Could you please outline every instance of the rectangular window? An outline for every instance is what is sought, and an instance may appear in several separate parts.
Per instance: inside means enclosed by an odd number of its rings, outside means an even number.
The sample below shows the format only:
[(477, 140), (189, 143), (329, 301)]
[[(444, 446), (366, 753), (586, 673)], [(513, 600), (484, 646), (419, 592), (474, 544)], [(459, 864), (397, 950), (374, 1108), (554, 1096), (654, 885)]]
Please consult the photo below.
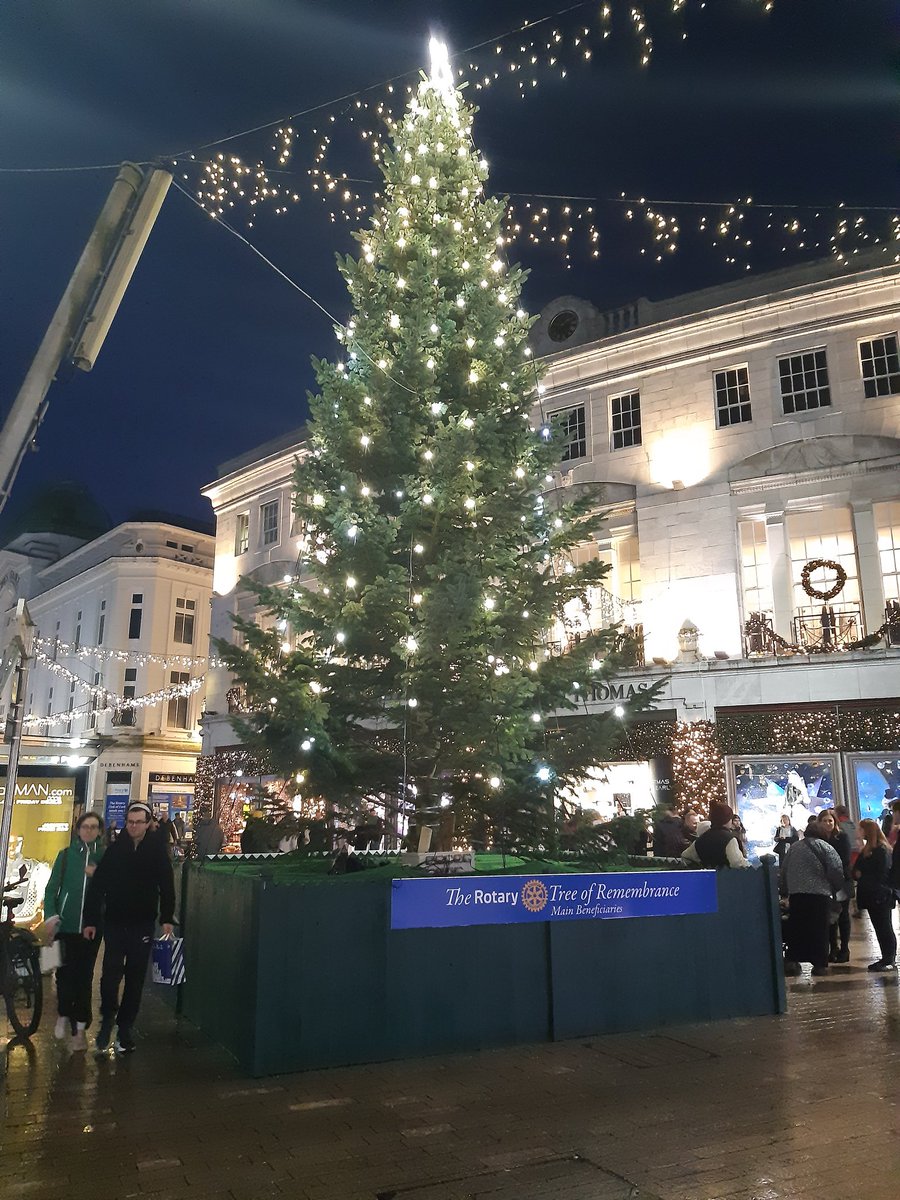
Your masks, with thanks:
[(132, 604), (142, 604), (143, 600), (143, 595), (139, 593), (137, 594), (133, 594), (132, 599)]
[(736, 424), (752, 421), (748, 367), (738, 366), (714, 372), (714, 384), (717, 426), (722, 429)]
[(260, 505), (260, 534), (262, 545), (272, 545), (277, 543), (279, 539), (279, 503), (277, 499)]
[(187, 645), (193, 645), (194, 639), (194, 619), (195, 601), (179, 598), (176, 602), (173, 637), (175, 642)]
[(125, 683), (123, 689), (123, 698), (128, 699), (134, 699), (136, 692), (137, 672), (137, 668), (126, 668), (124, 674)]
[(778, 362), (783, 411), (786, 415), (831, 406), (825, 348), (821, 348), (781, 358)]
[[(98, 711), (102, 704), (102, 693), (96, 691), (92, 691), (89, 705), (88, 726), (91, 730), (95, 730), (97, 726), (98, 715)], [(92, 682), (94, 688), (100, 687), (101, 679), (101, 672), (94, 672)]]
[(746, 520), (739, 523), (740, 560), (745, 620), (755, 613), (762, 613), (772, 617), (774, 609), (766, 525), (763, 520)]
[[(820, 510), (787, 514), (785, 523), (789, 539), (795, 612), (801, 627), (795, 626), (795, 640), (815, 648), (827, 645), (843, 645), (858, 640), (863, 634), (857, 559), (851, 512), (850, 507), (835, 507)], [(827, 601), (808, 594), (802, 583), (803, 568), (812, 560), (824, 560), (838, 563), (847, 575), (846, 583), (838, 595)], [(811, 574), (809, 582), (820, 591), (832, 584), (837, 576), (831, 568), (820, 568)]]
[(130, 613), (128, 633), (128, 638), (131, 640), (139, 639), (141, 635), (142, 615), (142, 608), (132, 608)]
[[(189, 728), (188, 721), (189, 697), (185, 695), (171, 697), (168, 702), (167, 715), (167, 725), (172, 728), (185, 730)], [(169, 686), (189, 683), (190, 673), (173, 671), (170, 675)]]
[(236, 556), (246, 553), (249, 549), (249, 513), (237, 513), (236, 522), (234, 552)]
[(69, 693), (67, 705), (67, 710), (68, 718), (66, 722), (66, 733), (71, 735), (72, 729), (72, 716), (75, 706), (75, 698), (76, 682), (72, 680), (69, 687)]
[(53, 697), (54, 693), (52, 685), (48, 691), (47, 702), (46, 704), (45, 715), (48, 719), (52, 715)]
[(883, 586), (884, 597), (886, 604), (900, 602), (900, 501), (877, 503), (873, 507), (876, 529), (877, 543)]
[(102, 647), (105, 631), (105, 619), (106, 601), (102, 600), (100, 603), (100, 612), (98, 622), (97, 645)]
[(562, 448), (560, 462), (568, 462), (585, 458), (587, 453), (586, 424), (585, 406), (582, 405), (550, 414), (549, 420)]
[(192, 553), (194, 549), (194, 546), (189, 544), (181, 544), (181, 551), (188, 553)]
[(178, 549), (178, 543), (175, 541), (167, 540), (165, 544), (167, 548)]
[(74, 638), (74, 647), (77, 648), (81, 645), (82, 625), (82, 610), (77, 612), (75, 627)]
[(897, 334), (890, 334), (860, 343), (860, 357), (865, 396), (869, 398), (900, 394), (900, 353)]
[(641, 598), (641, 574), (639, 552), (639, 544), (637, 536), (632, 536), (616, 541), (615, 546), (615, 573), (616, 593), (619, 599), (627, 603), (638, 603)]
[(641, 425), (640, 392), (632, 392), (627, 394), (611, 398), (611, 449), (616, 450), (641, 445)]

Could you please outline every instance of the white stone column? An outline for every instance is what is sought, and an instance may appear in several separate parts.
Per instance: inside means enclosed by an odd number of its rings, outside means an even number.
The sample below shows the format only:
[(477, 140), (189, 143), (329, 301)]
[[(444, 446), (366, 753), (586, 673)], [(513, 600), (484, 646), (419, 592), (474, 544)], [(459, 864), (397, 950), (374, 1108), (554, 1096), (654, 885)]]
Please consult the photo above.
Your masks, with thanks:
[(794, 612), (794, 605), (789, 546), (784, 513), (766, 514), (766, 537), (772, 586), (775, 632), (789, 641), (793, 641), (793, 633), (792, 620)]
[(885, 604), (881, 569), (877, 545), (877, 536), (872, 501), (851, 501), (853, 528), (859, 574), (859, 586), (863, 612), (863, 620), (866, 633), (874, 632), (884, 621)]

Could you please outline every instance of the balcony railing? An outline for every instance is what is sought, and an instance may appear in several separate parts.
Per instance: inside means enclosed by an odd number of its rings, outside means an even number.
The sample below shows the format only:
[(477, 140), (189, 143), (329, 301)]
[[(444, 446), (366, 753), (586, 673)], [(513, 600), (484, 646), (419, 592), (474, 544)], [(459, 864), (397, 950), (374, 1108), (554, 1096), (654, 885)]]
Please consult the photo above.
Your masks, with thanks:
[(793, 619), (794, 644), (810, 652), (817, 653), (848, 649), (864, 636), (861, 609), (851, 607), (835, 607), (825, 604), (820, 609), (801, 611)]

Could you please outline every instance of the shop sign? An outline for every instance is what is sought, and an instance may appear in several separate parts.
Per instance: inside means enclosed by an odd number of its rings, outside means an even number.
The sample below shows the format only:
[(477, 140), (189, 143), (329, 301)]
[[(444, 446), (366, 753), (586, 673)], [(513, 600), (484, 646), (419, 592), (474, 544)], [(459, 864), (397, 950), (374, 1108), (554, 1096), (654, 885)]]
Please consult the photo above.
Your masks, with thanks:
[(184, 784), (192, 785), (196, 782), (194, 773), (175, 773), (149, 772), (149, 783)]
[(561, 920), (657, 917), (717, 912), (716, 872), (712, 871), (653, 872), (647, 873), (572, 874), (546, 875), (532, 878), (517, 876), (475, 876), (433, 879), (399, 879), (392, 881), (391, 929), (541, 922)]
[[(59, 851), (69, 844), (74, 801), (74, 780), (70, 777), (37, 777), (21, 774), (17, 777), (5, 879), (16, 884), (9, 894), (24, 901), (16, 910), (16, 921), (22, 923), (34, 921), (38, 917), (51, 867)], [(25, 866), (25, 878), (19, 883), (20, 869)], [(0, 796), (5, 797), (5, 785), (0, 783)]]

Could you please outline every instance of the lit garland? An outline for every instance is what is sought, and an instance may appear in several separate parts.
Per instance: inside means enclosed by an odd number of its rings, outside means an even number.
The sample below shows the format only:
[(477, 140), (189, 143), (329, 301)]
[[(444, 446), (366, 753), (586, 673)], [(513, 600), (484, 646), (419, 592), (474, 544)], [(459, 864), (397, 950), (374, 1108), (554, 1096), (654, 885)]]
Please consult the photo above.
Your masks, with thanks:
[[(102, 661), (133, 662), (140, 666), (155, 663), (165, 666), (174, 665), (191, 665), (198, 662), (207, 662), (205, 655), (165, 654), (157, 654), (99, 646), (92, 646), (64, 642), (57, 639), (38, 636), (34, 640), (34, 645), (49, 656), (59, 653), (79, 659), (96, 659)], [(216, 660), (211, 660), (211, 665), (217, 665)]]
[[(604, 235), (621, 241), (620, 215), (631, 221), (637, 211), (650, 231), (650, 243), (636, 248), (639, 254), (660, 263), (677, 250), (688, 223), (676, 213), (688, 206), (699, 209), (689, 231), (704, 238), (734, 269), (752, 270), (751, 248), (760, 244), (794, 255), (830, 253), (845, 263), (864, 250), (878, 246), (889, 255), (900, 238), (900, 214), (873, 206), (848, 208), (842, 203), (809, 210), (812, 215), (799, 219), (795, 205), (758, 205), (752, 222), (745, 223), (752, 200), (660, 202), (628, 199), (623, 192), (618, 198), (515, 195), (504, 229), (507, 243), (558, 249), (568, 270), (574, 256), (599, 259)], [(620, 9), (601, 3), (594, 23), (584, 23), (580, 4), (570, 8), (566, 22), (548, 18), (523, 22), (521, 27), (456, 57), (466, 63), (455, 74), (477, 93), (512, 82), (522, 99), (533, 92), (544, 78), (565, 79), (574, 68), (585, 66), (618, 29), (636, 42), (641, 67), (647, 67), (653, 56), (653, 41), (643, 7), (632, 0)], [(327, 166), (338, 130), (358, 138), (376, 166), (383, 162), (384, 146), (380, 125), (393, 123), (395, 101), (412, 95), (414, 86), (401, 83), (410, 73), (315, 108), (321, 123), (312, 129), (307, 187), (326, 204), (331, 222), (356, 222), (368, 216), (381, 198), (378, 191), (365, 200), (356, 186), (372, 187), (372, 181)], [(272, 124), (271, 167), (261, 158), (250, 164), (234, 152), (218, 152), (211, 161), (186, 154), (173, 161), (187, 181), (193, 181), (199, 206), (215, 218), (240, 208), (251, 228), (262, 206), (281, 216), (301, 200), (299, 173), (284, 184), (297, 140), (296, 121), (306, 114), (299, 113)], [(705, 0), (671, 0), (670, 15), (681, 22), (682, 39), (687, 37), (683, 19), (706, 8)], [(764, 14), (773, 8), (771, 0), (754, 0)]]

